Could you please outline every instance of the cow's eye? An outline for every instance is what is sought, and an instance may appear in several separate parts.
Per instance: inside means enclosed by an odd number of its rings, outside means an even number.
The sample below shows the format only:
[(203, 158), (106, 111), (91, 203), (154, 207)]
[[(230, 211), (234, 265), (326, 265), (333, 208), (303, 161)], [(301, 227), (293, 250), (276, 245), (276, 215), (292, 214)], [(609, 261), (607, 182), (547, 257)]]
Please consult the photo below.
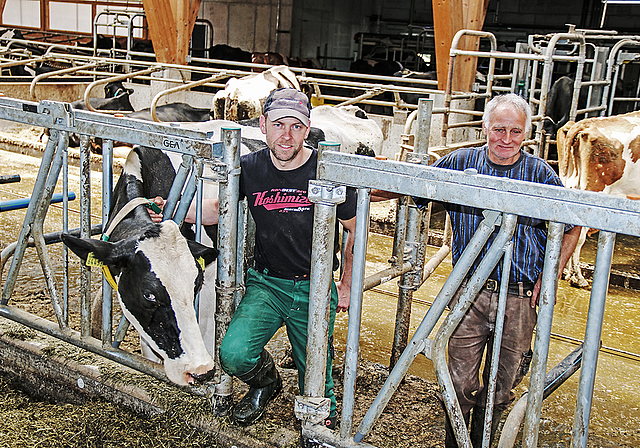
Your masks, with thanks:
[(156, 302), (156, 298), (154, 294), (150, 293), (146, 293), (142, 296), (148, 301), (154, 303)]

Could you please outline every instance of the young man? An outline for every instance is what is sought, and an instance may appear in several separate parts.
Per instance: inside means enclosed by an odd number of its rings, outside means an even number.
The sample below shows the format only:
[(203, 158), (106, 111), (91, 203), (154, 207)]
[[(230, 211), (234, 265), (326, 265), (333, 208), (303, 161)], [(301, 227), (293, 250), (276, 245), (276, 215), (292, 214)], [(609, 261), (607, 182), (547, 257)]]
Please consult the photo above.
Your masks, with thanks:
[[(259, 126), (266, 138), (266, 148), (241, 157), (240, 196), (248, 198), (248, 205), (256, 224), (255, 251), (255, 266), (247, 271), (246, 292), (234, 314), (220, 348), (219, 356), (222, 367), (230, 375), (235, 376), (249, 385), (250, 391), (236, 404), (232, 416), (238, 424), (249, 425), (261, 417), (268, 402), (281, 390), (282, 382), (271, 356), (264, 347), (284, 322), (292, 348), (292, 355), (298, 371), (298, 381), (300, 392), (304, 391), (307, 334), (314, 207), (308, 198), (308, 182), (316, 177), (317, 151), (304, 145), (310, 129), (310, 105), (307, 97), (301, 92), (294, 89), (279, 89), (271, 93), (265, 103)], [(332, 376), (332, 337), (336, 311), (346, 311), (349, 307), (355, 224), (356, 194), (354, 189), (348, 188), (346, 201), (337, 206), (337, 217), (348, 232), (345, 253), (345, 264), (341, 280), (336, 284), (332, 282), (329, 327), (330, 346), (327, 354), (325, 396), (331, 399), (331, 413), (324, 425), (334, 429), (336, 422), (336, 404)], [(208, 225), (218, 223), (218, 200), (203, 200), (202, 223)], [(195, 222), (195, 207), (191, 206), (186, 222)], [(338, 258), (334, 256), (333, 269), (338, 269)]]
[[(547, 235), (546, 222), (520, 216), (516, 229), (503, 333), (500, 352), (491, 435), (492, 440), (503, 412), (515, 398), (513, 391), (526, 374), (532, 334), (537, 320), (536, 306), (538, 301)], [(562, 186), (560, 179), (545, 161), (522, 150), (522, 144), (531, 126), (531, 109), (524, 99), (514, 93), (494, 97), (488, 104), (483, 115), (483, 130), (487, 138), (487, 146), (457, 150), (438, 160), (433, 166), (461, 171), (474, 167), (478, 173), (552, 185)], [(490, 357), (502, 266), (498, 265), (451, 337), (448, 345), (449, 369), (462, 411), (467, 423), (473, 408), (470, 436), (474, 448), (481, 448)], [(445, 203), (445, 207), (450, 215), (453, 229), (452, 261), (455, 265), (483, 218), (481, 210)], [(567, 226), (562, 246), (560, 273), (574, 250), (579, 234), (580, 228)], [(447, 418), (445, 447), (457, 447), (455, 436)], [(479, 380), (479, 371), (485, 347), (488, 353), (483, 373), (483, 385)], [(413, 198), (419, 207), (425, 206), (429, 201)], [(481, 260), (481, 255), (472, 267), (471, 272), (475, 271)], [(452, 305), (459, 298), (460, 290), (453, 298)], [(489, 239), (489, 246), (496, 234)]]

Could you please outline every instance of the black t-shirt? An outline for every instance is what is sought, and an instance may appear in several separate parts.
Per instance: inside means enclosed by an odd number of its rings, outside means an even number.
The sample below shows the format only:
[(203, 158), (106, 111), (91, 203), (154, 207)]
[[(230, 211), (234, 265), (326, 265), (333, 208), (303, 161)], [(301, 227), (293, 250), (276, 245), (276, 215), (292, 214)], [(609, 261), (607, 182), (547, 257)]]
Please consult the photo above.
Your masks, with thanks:
[[(309, 181), (316, 178), (317, 154), (315, 150), (305, 164), (294, 170), (284, 171), (277, 169), (271, 161), (269, 148), (265, 148), (259, 151), (245, 155), (241, 159), (240, 196), (248, 198), (248, 205), (256, 224), (255, 261), (257, 267), (266, 268), (274, 275), (284, 277), (292, 277), (310, 274), (314, 210), (313, 203), (309, 201), (307, 192)], [(343, 221), (355, 217), (356, 207), (356, 191), (352, 188), (347, 188), (347, 200), (337, 206), (337, 217)], [(338, 259), (334, 257), (333, 270), (338, 268)], [(338, 242), (336, 232), (336, 252)]]

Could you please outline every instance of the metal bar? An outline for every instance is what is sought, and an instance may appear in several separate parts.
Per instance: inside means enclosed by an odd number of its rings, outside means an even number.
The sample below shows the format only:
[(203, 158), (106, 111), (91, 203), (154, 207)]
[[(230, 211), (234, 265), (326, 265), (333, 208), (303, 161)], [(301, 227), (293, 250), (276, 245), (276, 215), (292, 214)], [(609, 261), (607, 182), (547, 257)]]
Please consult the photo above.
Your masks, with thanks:
[(17, 175), (0, 175), (0, 184), (12, 183), (21, 181), (21, 179), (20, 175), (15, 174)]
[[(453, 308), (449, 313), (440, 327), (433, 340), (432, 359), (445, 406), (447, 410), (458, 444), (463, 448), (471, 448), (471, 443), (467, 429), (446, 362), (446, 345), (450, 338), (494, 268), (503, 256), (506, 243), (511, 240), (516, 227), (517, 216), (503, 214), (502, 223), (499, 231), (491, 245), (482, 259), (476, 271), (472, 274)], [(484, 245), (480, 247), (475, 247), (470, 244), (464, 251), (463, 256), (469, 251), (469, 257), (475, 259)], [(462, 283), (463, 277), (456, 276), (458, 286)], [(484, 234), (481, 228), (476, 233)]]
[[(90, 141), (89, 136), (84, 135), (80, 137), (80, 207), (81, 211), (80, 216), (80, 238), (90, 238), (91, 220), (91, 164)], [(89, 267), (81, 263), (80, 272), (80, 299), (81, 303), (91, 301), (91, 271)]]
[(185, 184), (187, 178), (190, 174), (193, 167), (194, 161), (193, 156), (183, 155), (181, 163), (178, 169), (171, 188), (165, 205), (163, 211), (163, 220), (172, 219)]
[[(613, 106), (613, 100), (615, 96), (615, 89), (617, 81), (617, 77), (612, 75), (615, 68), (617, 76), (617, 69), (618, 65), (616, 63), (617, 54), (620, 49), (626, 46), (640, 46), (640, 41), (629, 38), (616, 42), (610, 51), (606, 66), (607, 66), (606, 78), (605, 78), (608, 83), (604, 87), (602, 100), (602, 104), (608, 105), (606, 112), (602, 110), (601, 116), (604, 116), (607, 111), (610, 116)], [(609, 98), (610, 92), (611, 92), (611, 98)]]
[(61, 171), (67, 155), (68, 135), (66, 132), (60, 132), (58, 136), (56, 153), (52, 162), (42, 196), (37, 204), (37, 208), (31, 232), (49, 293), (53, 309), (60, 328), (66, 328), (54, 275), (43, 234), (43, 226), (47, 211)]
[[(2, 212), (27, 208), (29, 204), (31, 197), (23, 198), (4, 201), (0, 202), (0, 212)], [(61, 193), (56, 193), (52, 196), (50, 204), (64, 202), (65, 198), (65, 195)], [(74, 192), (69, 192), (66, 196), (68, 200), (75, 200), (76, 196)]]
[[(63, 323), (66, 328), (68, 326), (69, 281), (69, 269), (68, 248), (63, 244), (62, 251), (63, 275), (63, 280), (62, 317)], [(69, 182), (68, 181), (69, 176), (68, 167), (67, 146), (68, 148), (68, 133), (66, 137), (62, 170), (63, 170), (63, 218), (62, 229), (65, 234), (68, 233), (69, 228), (68, 223)]]
[(548, 355), (553, 311), (556, 299), (558, 280), (559, 259), (564, 235), (564, 225), (556, 222), (549, 222), (548, 233), (539, 302), (539, 307), (529, 389), (529, 394), (525, 424), (523, 432), (523, 446), (532, 447), (537, 446), (538, 430), (543, 397), (544, 382)]
[(504, 247), (504, 252), (501, 281), (496, 314), (494, 337), (490, 367), (489, 381), (487, 387), (487, 391), (483, 431), (482, 448), (489, 448), (495, 398), (496, 381), (497, 377), (502, 337), (504, 325), (506, 304), (513, 249), (513, 241), (508, 241)]
[(355, 443), (361, 442), (371, 429), (379, 417), (393, 394), (406, 374), (411, 364), (417, 355), (425, 350), (427, 346), (426, 339), (434, 328), (453, 295), (467, 274), (477, 255), (485, 244), (500, 217), (500, 213), (492, 212), (484, 212), (485, 218), (472, 238), (469, 244), (454, 267), (451, 273), (411, 339), (406, 349), (389, 375), (385, 383), (361, 422), (354, 438)]
[(411, 313), (411, 308), (413, 297), (413, 292), (416, 288), (415, 277), (416, 273), (417, 243), (419, 239), (419, 221), (421, 214), (415, 205), (409, 205), (408, 210), (407, 237), (408, 243), (413, 246), (413, 250), (409, 247), (405, 247), (405, 255), (402, 259), (408, 258), (414, 269), (403, 274), (400, 279), (399, 284), (399, 290), (391, 354), (389, 366), (393, 368), (404, 350), (407, 344)]
[[(333, 257), (336, 220), (336, 205), (345, 201), (346, 195), (346, 187), (311, 179), (309, 183), (309, 200), (314, 203), (314, 219), (312, 243), (310, 282), (308, 332), (306, 350), (306, 365), (304, 381), (304, 396), (316, 399), (321, 405), (318, 413), (313, 415), (309, 414), (303, 416), (303, 425), (307, 422), (316, 423), (320, 420), (329, 416), (329, 398), (324, 398), (326, 368), (328, 348), (329, 315), (330, 311), (332, 268), (331, 263), (325, 262)], [(320, 159), (326, 150), (320, 150), (319, 157)]]
[(192, 170), (187, 181), (182, 194), (180, 202), (177, 207), (176, 211), (171, 218), (179, 225), (177, 226), (182, 226), (191, 204), (191, 203), (195, 196), (197, 189), (197, 174), (196, 170)]
[(133, 78), (133, 77), (145, 75), (153, 73), (162, 70), (163, 66), (155, 66), (150, 68), (131, 73), (128, 73), (121, 75), (112, 76), (107, 78), (94, 81), (85, 88), (84, 96), (83, 97), (85, 105), (89, 111), (110, 114), (118, 113), (122, 115), (123, 111), (111, 110), (101, 110), (99, 111), (90, 104), (90, 96), (91, 92), (95, 87), (105, 85), (109, 83)]
[(10, 266), (2, 293), (1, 305), (7, 305), (16, 283), (18, 272), (20, 268), (29, 237), (33, 227), (38, 205), (44, 193), (44, 189), (51, 164), (54, 158), (55, 152), (57, 146), (58, 132), (53, 130), (45, 147), (40, 166), (35, 183), (32, 198), (27, 209), (23, 226), (20, 233), (13, 256), (12, 262)]
[(578, 388), (571, 444), (571, 448), (586, 447), (587, 441), (591, 408), (598, 358), (598, 354), (601, 342), (602, 326), (609, 278), (615, 242), (615, 234), (608, 232), (601, 232), (599, 236), (590, 302), (585, 334), (583, 361)]
[(408, 214), (408, 207), (409, 197), (404, 196), (397, 199), (396, 204), (396, 215), (394, 236), (392, 254), (392, 263), (394, 267), (396, 267), (402, 264), (404, 260), (404, 250), (406, 241)]
[(240, 174), (240, 127), (223, 127), (221, 131), (224, 150), (223, 162), (229, 167), (227, 181), (220, 183), (219, 204), (219, 222), (218, 227), (219, 239), (228, 243), (220, 246), (217, 264), (216, 298), (215, 317), (215, 351), (214, 358), (219, 382), (216, 386), (213, 405), (214, 412), (220, 415), (225, 415), (231, 407), (232, 378), (221, 370), (219, 358), (219, 348), (235, 309), (238, 219), (238, 209)]
[[(411, 252), (410, 262), (414, 265), (414, 270), (403, 274), (400, 280), (393, 341), (390, 360), (390, 369), (395, 365), (407, 345), (410, 322), (413, 294), (418, 284), (415, 274), (421, 272), (422, 266), (417, 264), (418, 250), (422, 215), (415, 205), (408, 205), (407, 210), (406, 239), (415, 248)], [(434, 100), (420, 99), (417, 113), (414, 154), (426, 155), (428, 151), (430, 134), (431, 116)], [(405, 261), (404, 253), (402, 259), (397, 261)], [(422, 162), (427, 164), (428, 160)], [(409, 249), (404, 246), (404, 250)]]
[(353, 422), (353, 412), (355, 400), (355, 391), (360, 348), (359, 343), (362, 314), (363, 287), (365, 272), (365, 263), (367, 248), (369, 228), (369, 214), (371, 190), (361, 187), (358, 192), (356, 215), (356, 225), (355, 242), (353, 250), (353, 265), (349, 312), (349, 319), (344, 364), (344, 379), (340, 435), (344, 439), (348, 438), (351, 434)]
[(381, 190), (491, 210), (500, 210), (506, 213), (527, 216), (547, 221), (554, 221), (560, 217), (570, 224), (636, 236), (640, 236), (640, 203), (626, 198), (594, 192), (578, 190), (476, 174), (474, 170), (463, 172), (388, 160), (383, 160), (327, 151), (318, 166), (318, 179), (342, 183), (356, 188), (374, 185)]
[[(202, 216), (203, 194), (203, 188), (204, 182), (202, 177), (204, 168), (202, 163), (198, 163), (195, 168), (196, 190), (196, 198), (195, 237), (195, 242), (201, 242), (202, 234)], [(196, 293), (194, 301), (197, 322), (200, 322), (200, 291)]]
[(158, 101), (164, 96), (177, 92), (190, 89), (207, 83), (212, 82), (228, 77), (228, 73), (224, 72), (219, 74), (200, 80), (188, 83), (187, 84), (164, 90), (156, 94), (152, 100), (150, 108), (152, 117), (155, 122), (160, 122), (156, 114), (156, 110)]
[[(133, 144), (137, 144), (164, 150), (185, 153), (204, 158), (221, 157), (221, 149), (215, 149), (210, 139), (214, 134), (153, 122), (117, 117), (81, 110), (72, 110), (67, 103), (44, 100), (37, 103), (0, 97), (0, 119), (4, 119), (47, 128), (87, 135), (99, 135), (103, 138)], [(62, 116), (56, 112), (61, 109), (67, 110), (66, 116)]]
[[(103, 172), (102, 186), (102, 213), (104, 226), (108, 223), (112, 200), (113, 182), (113, 174), (112, 170), (113, 162), (113, 140), (107, 139), (103, 141), (102, 153), (103, 159), (102, 174)], [(114, 343), (114, 339), (112, 334), (113, 316), (113, 289), (104, 276), (100, 275), (102, 283), (102, 305), (101, 309), (102, 317), (101, 339), (104, 348), (112, 347)], [(84, 336), (91, 335), (91, 304), (90, 295), (81, 304), (81, 311), (82, 321), (81, 331)], [(124, 332), (118, 344), (124, 339)], [(123, 314), (120, 319), (127, 321)], [(103, 227), (103, 231), (107, 230)]]
[(95, 63), (90, 63), (85, 65), (59, 70), (52, 72), (43, 73), (35, 77), (32, 81), (30, 85), (30, 94), (33, 99), (37, 99), (35, 90), (37, 83), (44, 79), (54, 76), (77, 72), (77, 71), (86, 70), (97, 67), (101, 64)]

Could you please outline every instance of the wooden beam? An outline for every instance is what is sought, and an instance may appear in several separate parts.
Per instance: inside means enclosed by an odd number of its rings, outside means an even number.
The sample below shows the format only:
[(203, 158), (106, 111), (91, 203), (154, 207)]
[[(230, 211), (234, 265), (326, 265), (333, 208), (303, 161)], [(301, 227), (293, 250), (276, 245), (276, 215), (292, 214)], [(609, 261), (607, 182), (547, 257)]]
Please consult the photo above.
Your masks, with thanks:
[(175, 19), (172, 12), (169, 0), (143, 0), (143, 4), (147, 21), (149, 26), (149, 34), (152, 41), (155, 55), (158, 62), (172, 63), (176, 63), (176, 37), (177, 35)]
[(192, 32), (202, 0), (142, 0), (148, 25), (150, 37), (153, 43), (156, 59), (160, 62), (185, 64)]
[[(489, 0), (432, 0), (434, 19), (434, 30), (436, 49), (436, 60), (438, 88), (445, 90), (449, 71), (449, 53), (453, 38), (460, 29), (482, 30), (483, 25)], [(470, 91), (474, 83), (477, 62), (477, 58), (457, 56), (454, 69), (453, 90)], [(479, 38), (465, 37), (459, 41), (458, 49), (477, 50), (479, 43)]]
[(432, 0), (434, 20), (434, 33), (438, 89), (445, 90), (448, 75), (449, 59), (449, 54), (452, 38), (455, 32), (452, 32), (452, 25), (451, 21), (452, 11), (452, 2), (456, 0)]

